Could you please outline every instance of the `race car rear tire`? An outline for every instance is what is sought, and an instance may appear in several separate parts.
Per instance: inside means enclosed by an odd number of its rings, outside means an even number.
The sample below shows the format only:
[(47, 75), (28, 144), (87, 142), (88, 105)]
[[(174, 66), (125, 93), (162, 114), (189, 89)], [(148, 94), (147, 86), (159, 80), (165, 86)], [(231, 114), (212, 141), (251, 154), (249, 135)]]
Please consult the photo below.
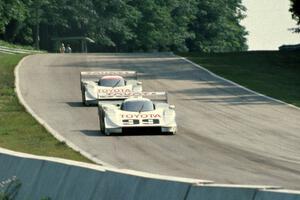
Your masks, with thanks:
[(99, 116), (100, 130), (102, 134), (109, 135), (111, 135), (107, 133), (109, 132), (106, 131), (104, 119), (104, 112), (103, 111), (99, 109)]
[(85, 96), (85, 89), (83, 86), (82, 91), (82, 102), (84, 105), (88, 105), (87, 104)]
[(104, 133), (103, 128), (103, 122), (99, 116), (100, 131), (102, 133)]
[(110, 136), (111, 134), (111, 133), (105, 130), (104, 132), (106, 136)]

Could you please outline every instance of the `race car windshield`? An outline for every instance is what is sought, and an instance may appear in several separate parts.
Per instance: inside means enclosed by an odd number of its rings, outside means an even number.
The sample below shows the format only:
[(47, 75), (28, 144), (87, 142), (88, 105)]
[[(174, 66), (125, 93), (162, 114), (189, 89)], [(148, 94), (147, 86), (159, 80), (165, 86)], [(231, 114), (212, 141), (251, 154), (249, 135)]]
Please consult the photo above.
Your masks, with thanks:
[(143, 112), (152, 111), (154, 110), (154, 106), (152, 102), (150, 101), (142, 101), (138, 100), (136, 101), (128, 101), (123, 103), (121, 109), (125, 111), (134, 112)]
[(98, 85), (106, 87), (117, 87), (124, 86), (125, 84), (125, 80), (121, 78), (119, 79), (115, 79), (115, 78), (113, 79), (100, 79), (100, 80), (98, 84)]

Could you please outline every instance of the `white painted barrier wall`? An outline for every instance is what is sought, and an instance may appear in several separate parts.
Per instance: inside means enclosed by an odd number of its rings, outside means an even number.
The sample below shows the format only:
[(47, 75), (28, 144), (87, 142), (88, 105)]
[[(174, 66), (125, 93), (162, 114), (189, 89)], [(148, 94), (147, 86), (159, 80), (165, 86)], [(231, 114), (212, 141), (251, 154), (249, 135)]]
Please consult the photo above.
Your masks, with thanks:
[(263, 187), (256, 186), (258, 187), (251, 187), (228, 185), (220, 185), (212, 184), (214, 185), (193, 186), (190, 190), (188, 195), (187, 200), (205, 199), (206, 200), (228, 200), (226, 199), (235, 200), (254, 200), (255, 195), (258, 189), (261, 189), (265, 187), (261, 186)]
[(16, 199), (39, 199), (49, 197), (52, 199), (74, 199), (82, 200), (86, 199), (125, 200), (156, 199), (167, 200), (173, 199), (178, 200), (184, 199), (192, 182), (183, 182), (157, 179), (131, 175), (113, 170), (103, 168), (89, 164), (84, 164), (87, 166), (77, 166), (75, 161), (68, 164), (55, 161), (45, 160), (33, 158), (24, 158), (14, 155), (9, 155), (4, 153), (0, 153), (0, 181), (6, 180), (15, 176), (21, 181), (22, 185), (17, 195)]
[(0, 187), (2, 182), (14, 176), (20, 180), (22, 184), (15, 199), (20, 200), (27, 199), (38, 200), (44, 198), (54, 199), (79, 200), (92, 199), (103, 200), (186, 200), (300, 200), (300, 192), (283, 190), (273, 190), (266, 186), (250, 186), (228, 185), (213, 184), (208, 181), (161, 176), (127, 170), (120, 170), (101, 167), (97, 165), (83, 163), (61, 159), (37, 156), (20, 153), (4, 150), (0, 148)]
[(263, 191), (258, 191), (257, 195), (256, 196), (255, 200), (300, 200), (300, 191), (281, 190), (275, 190), (277, 191), (271, 190), (265, 190)]

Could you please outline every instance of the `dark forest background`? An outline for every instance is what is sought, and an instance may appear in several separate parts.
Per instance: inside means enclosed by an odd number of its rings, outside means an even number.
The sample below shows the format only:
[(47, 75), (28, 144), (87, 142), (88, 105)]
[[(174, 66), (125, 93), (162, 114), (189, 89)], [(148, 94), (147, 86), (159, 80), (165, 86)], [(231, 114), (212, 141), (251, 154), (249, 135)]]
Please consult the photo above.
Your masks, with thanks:
[[(28, 45), (34, 45), (37, 40), (37, 35), (39, 35), (39, 46), (43, 49), (50, 50), (54, 50), (52, 38), (57, 37), (80, 36), (84, 36), (92, 38), (96, 43), (89, 47), (95, 51), (110, 51), (121, 52), (144, 51), (176, 51), (183, 52), (187, 51), (210, 52), (218, 52), (241, 51), (247, 50), (246, 39), (247, 32), (244, 27), (240, 25), (240, 21), (245, 17), (244, 14), (245, 9), (240, 0), (0, 0), (0, 39), (13, 43)], [(299, 0), (290, 0), (294, 3), (290, 10), (294, 13), (294, 18), (299, 21)]]

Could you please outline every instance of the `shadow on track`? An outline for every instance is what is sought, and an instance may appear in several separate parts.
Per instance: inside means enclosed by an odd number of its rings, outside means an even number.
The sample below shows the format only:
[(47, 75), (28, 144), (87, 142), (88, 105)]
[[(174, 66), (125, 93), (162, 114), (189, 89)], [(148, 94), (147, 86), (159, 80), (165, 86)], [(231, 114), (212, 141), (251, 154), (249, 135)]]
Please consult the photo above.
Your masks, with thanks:
[(85, 105), (81, 102), (64, 102), (67, 104), (71, 107), (88, 107)]
[(138, 129), (132, 129), (134, 130), (127, 131), (123, 133), (113, 134), (109, 136), (107, 136), (100, 132), (100, 130), (79, 130), (79, 131), (87, 136), (94, 137), (114, 137), (131, 136), (171, 136), (171, 134), (165, 133), (163, 133), (159, 131), (142, 131)]

